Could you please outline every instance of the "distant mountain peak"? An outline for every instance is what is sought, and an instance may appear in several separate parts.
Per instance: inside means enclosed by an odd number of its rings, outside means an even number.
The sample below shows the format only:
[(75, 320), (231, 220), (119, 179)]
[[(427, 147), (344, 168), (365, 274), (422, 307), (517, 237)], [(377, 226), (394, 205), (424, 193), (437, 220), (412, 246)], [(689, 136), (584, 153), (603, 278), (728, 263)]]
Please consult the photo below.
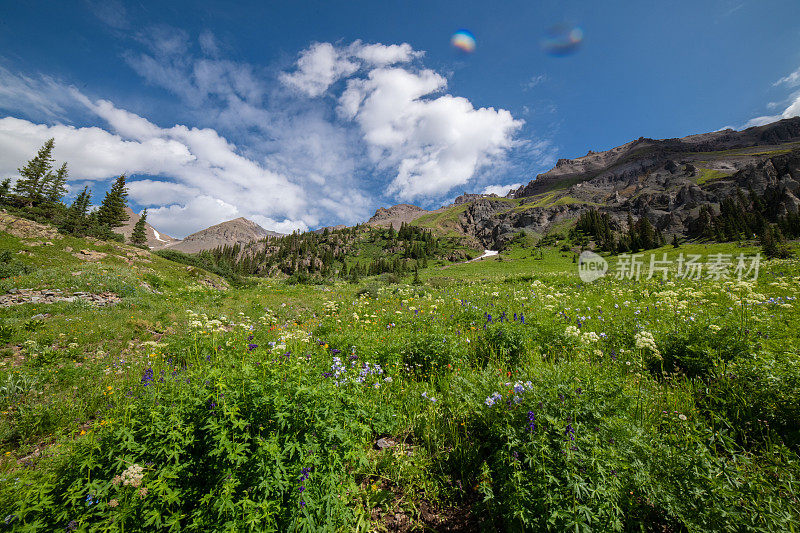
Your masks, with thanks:
[(269, 237), (279, 237), (283, 234), (265, 229), (249, 219), (242, 217), (220, 223), (194, 233), (173, 244), (167, 245), (170, 249), (188, 253), (197, 253), (201, 251), (214, 249), (221, 246), (238, 244), (243, 245)]
[(374, 216), (369, 219), (367, 224), (375, 226), (392, 226), (396, 229), (400, 228), (403, 222), (410, 223), (430, 211), (411, 204), (404, 203), (385, 208), (378, 208)]
[[(146, 245), (154, 249), (161, 248), (180, 241), (156, 229), (147, 222), (145, 222), (146, 241)], [(127, 242), (129, 242), (134, 226), (138, 222), (140, 215), (134, 212), (130, 207), (126, 206), (125, 211), (128, 216), (128, 219), (123, 226), (114, 229), (115, 232), (124, 236)]]

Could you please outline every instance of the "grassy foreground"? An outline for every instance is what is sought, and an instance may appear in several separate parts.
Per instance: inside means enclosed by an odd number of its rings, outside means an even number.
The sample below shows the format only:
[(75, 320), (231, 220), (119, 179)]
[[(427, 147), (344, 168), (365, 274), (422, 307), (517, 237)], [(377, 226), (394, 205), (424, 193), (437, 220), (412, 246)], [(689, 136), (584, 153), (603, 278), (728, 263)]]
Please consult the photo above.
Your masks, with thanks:
[[(602, 279), (588, 285), (578, 279), (571, 255), (548, 249), (540, 259), (527, 249), (513, 249), (496, 259), (421, 271), (422, 285), (383, 284), (377, 279), (351, 284), (304, 286), (263, 279), (252, 288), (217, 290), (213, 276), (148, 254), (129, 258), (128, 247), (64, 238), (47, 247), (0, 233), (0, 244), (12, 252), (0, 289), (52, 289), (117, 293), (123, 301), (98, 309), (80, 301), (0, 307), (0, 446), (0, 529), (20, 531), (270, 531), (475, 530), (544, 531), (797, 531), (800, 520), (798, 447), (800, 443), (799, 261), (763, 262), (757, 283), (717, 280), (682, 281)], [(733, 245), (688, 245), (649, 253), (756, 253)], [(102, 250), (107, 256), (89, 263), (65, 249)]]

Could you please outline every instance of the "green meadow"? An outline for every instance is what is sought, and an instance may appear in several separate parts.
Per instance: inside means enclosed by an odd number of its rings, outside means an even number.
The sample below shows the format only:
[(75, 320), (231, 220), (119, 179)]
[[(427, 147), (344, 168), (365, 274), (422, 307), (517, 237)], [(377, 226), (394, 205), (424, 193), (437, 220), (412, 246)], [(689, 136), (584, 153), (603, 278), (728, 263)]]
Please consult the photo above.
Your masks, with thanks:
[[(0, 307), (0, 529), (15, 531), (737, 531), (797, 531), (800, 518), (799, 485), (800, 410), (799, 261), (761, 260), (757, 279), (733, 275), (739, 253), (751, 260), (759, 248), (734, 244), (686, 244), (646, 251), (640, 279), (617, 275), (626, 256), (609, 257), (608, 275), (590, 283), (581, 281), (572, 251), (516, 245), (491, 258), (457, 265), (430, 261), (417, 280), (372, 276), (359, 281), (306, 285), (260, 278), (237, 289), (210, 273), (117, 243), (62, 237), (48, 245), (0, 233), (4, 255), (0, 294), (26, 289), (117, 294), (120, 302), (97, 307), (81, 299)], [(676, 265), (648, 279), (647, 267), (665, 255), (700, 255), (705, 269), (697, 279), (682, 275)], [(718, 253), (726, 259), (725, 276), (707, 266)], [(107, 254), (90, 262), (76, 255), (81, 249)]]

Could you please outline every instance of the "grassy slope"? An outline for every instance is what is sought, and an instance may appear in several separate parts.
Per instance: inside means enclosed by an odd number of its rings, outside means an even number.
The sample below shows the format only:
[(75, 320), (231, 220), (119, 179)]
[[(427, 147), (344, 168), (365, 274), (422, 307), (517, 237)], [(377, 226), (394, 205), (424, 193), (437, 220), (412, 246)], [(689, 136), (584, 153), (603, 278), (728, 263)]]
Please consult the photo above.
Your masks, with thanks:
[[(690, 465), (699, 472), (697, 480), (689, 475), (687, 462), (658, 463), (659, 446), (671, 446), (668, 457), (696, 457), (680, 447), (710, 453), (690, 383), (665, 384), (646, 379), (646, 417), (633, 410), (642, 391), (639, 374), (629, 374), (622, 362), (615, 366), (595, 361), (578, 348), (561, 363), (544, 357), (555, 348), (536, 336), (552, 326), (563, 328), (558, 312), (601, 307), (613, 318), (608, 325), (591, 322), (590, 329), (606, 330), (612, 336), (604, 350), (630, 345), (627, 329), (635, 321), (658, 333), (663, 329), (658, 282), (616, 284), (610, 279), (587, 287), (579, 282), (571, 254), (547, 248), (541, 260), (529, 249), (514, 247), (495, 259), (449, 266), (433, 264), (420, 273), (424, 286), (369, 288), (375, 282), (316, 287), (261, 280), (253, 289), (214, 291), (196, 283), (198, 273), (154, 256), (151, 263), (121, 259), (128, 247), (71, 239), (56, 240), (53, 247), (34, 247), (0, 232), (0, 244), (15, 252), (26, 248), (32, 256), (14, 255), (35, 270), (3, 282), (2, 288), (60, 288), (66, 290), (116, 291), (124, 296), (122, 304), (97, 310), (80, 304), (22, 305), (0, 310), (0, 320), (13, 331), (3, 350), (0, 379), (22, 374), (38, 380), (33, 389), (5, 404), (0, 423), (0, 441), (6, 454), (0, 465), (0, 482), (21, 475), (21, 463), (40, 451), (46, 456), (86, 444), (114, 412), (110, 398), (122, 398), (125, 390), (137, 391), (144, 368), (175, 370), (174, 357), (187, 357), (201, 343), (205, 350), (224, 342), (200, 332), (189, 337), (186, 310), (253, 324), (257, 351), (248, 352), (246, 334), (232, 332), (230, 371), (194, 358), (197, 372), (189, 371), (195, 387), (210, 375), (220, 383), (276, 358), (265, 349), (268, 341), (280, 342), (281, 331), (300, 329), (325, 335), (325, 340), (345, 350), (354, 345), (363, 359), (371, 360), (385, 352), (387, 372), (396, 382), (377, 391), (356, 389), (318, 401), (335, 406), (363, 402), (364, 408), (346, 419), (365, 417), (348, 449), (360, 486), (350, 480), (326, 489), (332, 493), (348, 490), (360, 494), (354, 509), (391, 508), (413, 516), (421, 497), (448, 505), (459, 502), (459, 492), (447, 489), (453, 464), (459, 464), (470, 493), (480, 493), (493, 513), (503, 513), (504, 479), (525, 475), (518, 470), (503, 471), (502, 460), (492, 455), (484, 465), (498, 487), (494, 497), (470, 459), (476, 440), (497, 439), (502, 423), (483, 405), (484, 398), (508, 379), (535, 379), (538, 399), (522, 405), (539, 413), (539, 425), (563, 439), (563, 428), (576, 412), (562, 412), (554, 391), (571, 392), (580, 384), (593, 392), (598, 410), (620, 395), (626, 400), (601, 417), (601, 433), (642, 447), (647, 469), (685, 468), (688, 487), (725, 482), (703, 464)], [(396, 359), (420, 328), (481, 343), (483, 334), (475, 321), (486, 311), (498, 315), (501, 309), (523, 312), (535, 326), (526, 344), (530, 351), (508, 377), (491, 365), (484, 369), (458, 358), (458, 371), (422, 381), (409, 379)], [(773, 335), (763, 350), (797, 350), (796, 330), (782, 325), (798, 323), (797, 309), (754, 307), (763, 331)], [(291, 367), (304, 378), (285, 397), (290, 404), (310, 390), (322, 393), (331, 387), (319, 374), (330, 369), (330, 352), (318, 346), (291, 345), (296, 353), (310, 353), (309, 371)], [(727, 325), (729, 301), (714, 284), (699, 283), (678, 289), (697, 305), (691, 310), (704, 320)], [(619, 506), (630, 489), (673, 513), (683, 512), (677, 503), (668, 508), (657, 476), (640, 478), (632, 485), (591, 481)], [(643, 254), (643, 264), (663, 254), (753, 253), (756, 249), (732, 244), (686, 244), (675, 250), (669, 246)], [(374, 431), (389, 431), (412, 442), (415, 453), (377, 456), (371, 449)], [(638, 468), (624, 457), (636, 449), (598, 447), (591, 459), (619, 470), (622, 477)], [(798, 273), (797, 263), (787, 262), (770, 268), (759, 290), (770, 296), (798, 293), (769, 283)], [(51, 360), (29, 354), (23, 362), (16, 347), (28, 340), (59, 349)], [(64, 250), (68, 245), (74, 250), (90, 248), (113, 254), (98, 263), (84, 263)], [(566, 483), (561, 477), (568, 468), (553, 454), (550, 472), (558, 477), (547, 491), (556, 499)], [(682, 429), (679, 422), (660, 418), (663, 409), (689, 414), (694, 429)], [(332, 411), (319, 431), (343, 432), (336, 410)], [(24, 329), (31, 316), (44, 312), (52, 314), (38, 328)], [(275, 312), (276, 325), (258, 326), (267, 307)], [(142, 279), (157, 283), (163, 294), (154, 294), (141, 287)], [(373, 421), (371, 409), (379, 407), (395, 414)], [(326, 318), (325, 301), (337, 302), (341, 310)], [(748, 479), (762, 482), (756, 464), (748, 466)], [(628, 300), (642, 313), (611, 308)], [(311, 527), (313, 513), (322, 513), (310, 504), (308, 516), (297, 518)], [(326, 469), (318, 463), (311, 480), (318, 484)], [(519, 421), (511, 421), (501, 434), (518, 431)], [(435, 405), (420, 398), (421, 391), (440, 399)], [(457, 301), (466, 298), (478, 311), (465, 310)], [(292, 374), (280, 369), (274, 387)], [(589, 513), (606, 505), (589, 499)], [(289, 467), (287, 484), (298, 478), (293, 466)], [(17, 494), (8, 489), (0, 499), (6, 503)], [(590, 430), (576, 422), (581, 440)], [(660, 444), (665, 433), (679, 444)], [(783, 512), (791, 513), (781, 500), (772, 500)], [(363, 288), (374, 298), (358, 298)], [(545, 281), (532, 291), (531, 280)], [(539, 442), (539, 449), (546, 450), (552, 443)], [(611, 273), (619, 258), (610, 258)], [(694, 510), (682, 518), (691, 522)], [(732, 463), (749, 459), (735, 456)], [(46, 461), (38, 469), (47, 472)]]

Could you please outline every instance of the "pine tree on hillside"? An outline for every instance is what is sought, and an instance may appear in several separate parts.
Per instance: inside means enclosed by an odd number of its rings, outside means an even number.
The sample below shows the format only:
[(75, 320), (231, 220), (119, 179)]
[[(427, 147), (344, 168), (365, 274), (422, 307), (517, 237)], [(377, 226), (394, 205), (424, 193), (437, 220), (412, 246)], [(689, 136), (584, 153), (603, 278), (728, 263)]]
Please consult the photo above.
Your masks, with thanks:
[(107, 226), (109, 228), (119, 227), (128, 219), (128, 215), (124, 212), (127, 205), (127, 198), (128, 194), (125, 181), (125, 176), (124, 174), (117, 178), (111, 188), (106, 194), (97, 212), (97, 220), (98, 224)]
[(643, 216), (639, 220), (637, 224), (638, 228), (638, 247), (648, 250), (657, 247), (657, 240), (655, 230), (647, 217)]
[(49, 180), (53, 163), (52, 153), (54, 146), (54, 139), (51, 138), (40, 148), (36, 156), (32, 159), (22, 168), (18, 170), (20, 174), (20, 179), (16, 182), (14, 190), (16, 194), (27, 199), (29, 205), (40, 202), (42, 198), (42, 187)]
[(60, 202), (64, 195), (67, 193), (66, 182), (68, 174), (67, 163), (63, 163), (61, 167), (55, 173), (50, 175), (50, 179), (46, 182), (43, 188), (43, 193), (46, 200), (55, 203)]
[(627, 217), (628, 235), (628, 246), (631, 252), (634, 252), (640, 249), (639, 237), (632, 217), (629, 212)]
[(2, 200), (7, 197), (10, 191), (10, 186), (11, 182), (10, 178), (6, 178), (1, 184), (0, 182), (0, 200)]
[(147, 239), (146, 230), (145, 226), (147, 214), (147, 208), (141, 214), (139, 220), (135, 224), (131, 236), (131, 240), (132, 244), (140, 246), (145, 246)]
[(91, 193), (86, 186), (83, 191), (79, 194), (67, 210), (66, 218), (62, 230), (68, 233), (81, 236), (85, 234), (88, 229), (89, 224), (88, 211), (91, 197)]

